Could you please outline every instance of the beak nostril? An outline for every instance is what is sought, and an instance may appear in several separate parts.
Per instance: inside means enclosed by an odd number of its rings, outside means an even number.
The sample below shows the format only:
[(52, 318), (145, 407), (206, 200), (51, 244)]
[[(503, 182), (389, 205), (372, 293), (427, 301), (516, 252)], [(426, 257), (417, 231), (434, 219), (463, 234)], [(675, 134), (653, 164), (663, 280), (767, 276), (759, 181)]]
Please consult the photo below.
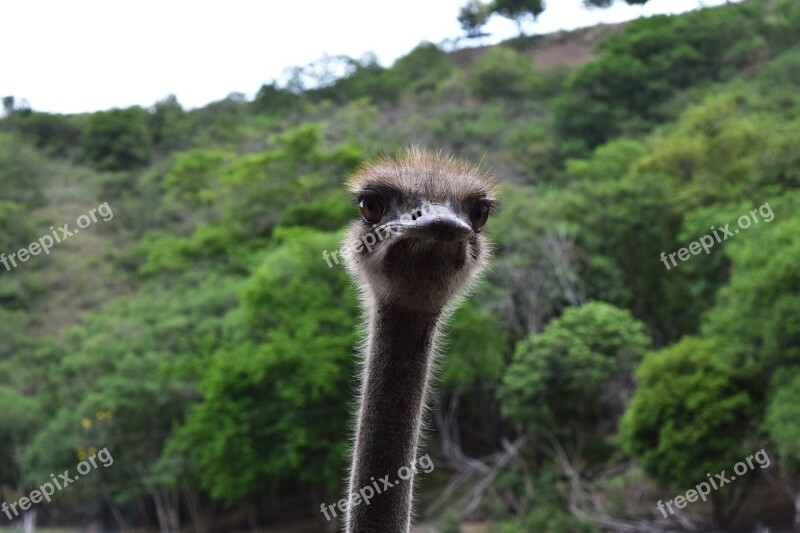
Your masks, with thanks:
[(465, 239), (472, 231), (471, 227), (450, 210), (445, 208), (441, 208), (430, 213), (427, 213), (420, 217), (416, 220), (415, 229), (416, 234), (429, 239), (442, 242), (450, 242)]
[(396, 228), (396, 234), (403, 236), (443, 242), (461, 241), (467, 239), (473, 232), (473, 228), (454, 211), (450, 207), (436, 204), (428, 204), (416, 208), (392, 226)]
[(434, 240), (441, 242), (449, 242), (454, 241), (467, 234), (463, 230), (463, 229), (447, 221), (437, 219), (436, 221), (427, 226), (430, 237)]

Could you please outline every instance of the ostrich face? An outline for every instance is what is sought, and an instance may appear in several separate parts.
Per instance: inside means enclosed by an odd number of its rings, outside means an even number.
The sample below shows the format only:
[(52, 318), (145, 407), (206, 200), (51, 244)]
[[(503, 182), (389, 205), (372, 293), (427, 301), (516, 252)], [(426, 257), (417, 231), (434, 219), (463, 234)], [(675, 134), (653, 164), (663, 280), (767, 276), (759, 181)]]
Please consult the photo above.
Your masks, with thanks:
[(431, 312), (438, 312), (466, 291), (488, 261), (491, 253), (490, 246), (482, 231), (489, 215), (496, 205), (494, 180), (480, 170), (465, 163), (417, 149), (412, 149), (398, 159), (384, 159), (363, 169), (350, 180), (350, 187), (361, 210), (361, 219), (350, 226), (345, 238), (345, 258), (349, 270), (362, 281), (367, 294), (379, 302)]

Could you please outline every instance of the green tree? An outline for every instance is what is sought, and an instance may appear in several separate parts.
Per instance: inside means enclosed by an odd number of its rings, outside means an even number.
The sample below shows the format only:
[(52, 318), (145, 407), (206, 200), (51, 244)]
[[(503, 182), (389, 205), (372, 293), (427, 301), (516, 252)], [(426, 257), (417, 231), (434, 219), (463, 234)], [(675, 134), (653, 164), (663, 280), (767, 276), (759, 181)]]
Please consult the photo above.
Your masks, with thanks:
[[(800, 469), (800, 404), (797, 400), (800, 396), (800, 369), (794, 367), (776, 378), (774, 385), (774, 392), (766, 410), (765, 425), (771, 441), (775, 444), (785, 479), (790, 480), (795, 479)], [(796, 484), (793, 488), (787, 480), (795, 501), (795, 509), (794, 526), (800, 526), (800, 488)]]
[(220, 195), (219, 176), (235, 158), (232, 153), (216, 150), (198, 150), (185, 151), (177, 155), (171, 167), (163, 178), (162, 187), (167, 194), (174, 195), (194, 208), (214, 202)]
[(228, 313), (237, 307), (242, 275), (227, 275), (196, 267), (182, 274), (149, 283), (135, 295), (109, 304), (99, 312), (87, 315), (82, 324), (65, 331), (59, 350), (40, 350), (19, 358), (18, 376), (27, 387), (36, 391), (46, 420), (37, 427), (24, 452), (25, 483), (32, 488), (48, 478), (49, 473), (63, 470), (97, 449), (108, 448), (114, 458), (114, 466), (92, 474), (96, 483), (81, 485), (70, 493), (64, 505), (90, 512), (92, 507), (85, 503), (98, 500), (113, 508), (129, 505), (171, 507), (179, 491), (194, 494), (195, 489), (181, 485), (180, 480), (194, 480), (194, 473), (188, 465), (172, 477), (163, 476), (161, 460), (165, 444), (177, 424), (185, 418), (190, 405), (198, 399), (194, 384), (209, 362), (209, 358), (235, 326)]
[(691, 105), (682, 113), (673, 129), (667, 135), (656, 135), (651, 139), (652, 151), (649, 157), (643, 158), (638, 167), (638, 171), (658, 173), (668, 177), (676, 184), (676, 201), (685, 212), (697, 206), (740, 201), (752, 198), (754, 191), (764, 188), (766, 180), (774, 181), (775, 176), (767, 172), (764, 154), (768, 145), (779, 146), (782, 129), (772, 120), (761, 119), (748, 112), (748, 101), (736, 94), (723, 93), (709, 97), (698, 105)]
[(545, 8), (545, 0), (492, 0), (492, 8), (494, 12), (504, 17), (514, 20), (518, 24), (521, 34), (522, 32), (523, 22), (527, 19), (531, 18), (535, 21)]
[(520, 341), (517, 345), (512, 363), (505, 372), (499, 392), (503, 413), (517, 426), (535, 435), (544, 429), (559, 437), (568, 439), (573, 453), (578, 453), (585, 439), (595, 434), (606, 435), (613, 429), (616, 418), (621, 415), (633, 390), (633, 370), (651, 345), (642, 324), (635, 320), (629, 312), (601, 302), (589, 302), (580, 307), (567, 309), (561, 317), (552, 321), (541, 333)]
[[(755, 410), (750, 391), (752, 387), (751, 376), (728, 363), (720, 352), (720, 344), (712, 340), (686, 337), (679, 342), (659, 352), (648, 354), (636, 372), (638, 387), (620, 424), (619, 438), (624, 449), (658, 484), (666, 488), (683, 491), (706, 480), (706, 474), (730, 470), (731, 466), (751, 452), (745, 445), (747, 437), (752, 433), (752, 422)], [(746, 493), (747, 481), (742, 479), (711, 493), (714, 526), (720, 527), (726, 525), (740, 506)]]
[(188, 143), (189, 125), (187, 114), (177, 99), (176, 95), (169, 95), (151, 108), (150, 113), (149, 128), (152, 134), (152, 142), (154, 146), (162, 150), (167, 151), (183, 148)]
[(780, 0), (774, 8), (773, 15), (767, 19), (767, 26), (764, 33), (772, 48), (776, 51), (781, 51), (796, 45), (800, 37), (800, 5), (796, 2), (792, 0)]
[(503, 357), (505, 346), (508, 341), (496, 316), (488, 310), (466, 301), (458, 308), (453, 317), (448, 334), (452, 340), (448, 345), (444, 359), (441, 378), (446, 388), (471, 387), (482, 385), (492, 386), (500, 377), (505, 364)]
[[(0, 212), (15, 209), (10, 204), (15, 204), (19, 208), (32, 208), (41, 206), (44, 200), (43, 187), (50, 168), (45, 159), (28, 143), (18, 137), (4, 133), (0, 133), (0, 192), (0, 202), (6, 204), (0, 208)], [(9, 227), (2, 233), (9, 235), (19, 232), (17, 228)], [(24, 220), (17, 223), (20, 228), (28, 225)], [(18, 245), (28, 244), (17, 242)], [(2, 250), (9, 251), (9, 247)], [(0, 240), (4, 240), (5, 235)]]
[(97, 169), (115, 171), (134, 169), (145, 165), (150, 161), (151, 143), (151, 134), (148, 126), (149, 114), (140, 108), (133, 107), (126, 109), (117, 109), (92, 114), (82, 139), (82, 146), (86, 160)]
[(498, 47), (493, 47), (477, 60), (470, 78), (470, 89), (473, 95), (484, 100), (495, 98), (521, 99), (534, 97), (544, 87), (544, 80), (535, 70), (531, 59), (527, 56), (510, 48)]
[(482, 31), (482, 27), (487, 23), (492, 13), (491, 5), (481, 0), (471, 0), (461, 8), (458, 16), (458, 20), (462, 28), (466, 33), (468, 38), (477, 38), (485, 35)]
[[(36, 397), (22, 394), (7, 385), (0, 383), (0, 400), (5, 408), (0, 416), (0, 493), (22, 496), (28, 472), (23, 463), (22, 456), (26, 447), (35, 433), (36, 429), (42, 425), (44, 421), (41, 403)], [(0, 380), (5, 383), (7, 376), (4, 367), (0, 369)]]
[(565, 139), (579, 139), (591, 148), (619, 134), (641, 133), (655, 124), (670, 118), (672, 112), (666, 103), (679, 91), (706, 81), (721, 81), (731, 79), (739, 69), (757, 63), (767, 48), (766, 40), (759, 34), (760, 24), (764, 19), (763, 6), (757, 3), (732, 4), (716, 9), (696, 11), (676, 16), (657, 16), (634, 20), (601, 44), (601, 55), (595, 60), (578, 67), (566, 82), (564, 94), (553, 103), (557, 127)]
[[(759, 223), (753, 225), (726, 245), (726, 253), (731, 257), (732, 265), (729, 283), (718, 294), (715, 305), (705, 316), (703, 330), (708, 336), (726, 339), (733, 364), (747, 368), (760, 377), (765, 391), (775, 371), (783, 367), (800, 364), (800, 303), (796, 295), (800, 287), (800, 270), (794, 267), (800, 259), (800, 240), (796, 239), (800, 231), (800, 194), (790, 193), (755, 207)], [(770, 211), (774, 219), (769, 218)]]
[(1, 98), (4, 111), (6, 115), (11, 115), (14, 110), (16, 101), (14, 96), (5, 96)]
[[(502, 16), (516, 21), (522, 33), (523, 20), (530, 18), (536, 19), (545, 10), (546, 4), (545, 0), (492, 0), (488, 2), (477, 0), (469, 0), (469, 2), (461, 8), (458, 17), (459, 22), (469, 38), (482, 37), (481, 29), (486, 23), (492, 14), (496, 13)], [(588, 7), (608, 7), (613, 4), (615, 0), (584, 0), (584, 5)], [(649, 0), (625, 0), (628, 5), (645, 4)]]
[(282, 114), (289, 110), (293, 109), (298, 103), (300, 97), (289, 90), (279, 86), (274, 82), (267, 84), (263, 84), (257, 93), (253, 101), (252, 105), (255, 110), (260, 113), (275, 113)]
[[(364, 98), (376, 103), (387, 102), (395, 102), (399, 97), (403, 88), (403, 82), (394, 70), (382, 67), (374, 54), (369, 53), (360, 59), (354, 59), (345, 57), (335, 58), (343, 64), (338, 69), (335, 63), (327, 67), (323, 62), (322, 72), (313, 72), (312, 81), (315, 77), (319, 80), (317, 88), (309, 89), (306, 94), (316, 99), (326, 99), (340, 104)], [(324, 70), (329, 68), (331, 72)]]
[(322, 250), (336, 250), (339, 245), (339, 233), (323, 233), (303, 228), (292, 228), (276, 232), (276, 246), (266, 254), (244, 290), (241, 310), (245, 328), (243, 337), (216, 353), (199, 387), (204, 400), (195, 406), (171, 444), (173, 453), (188, 454), (196, 461), (201, 483), (215, 498), (229, 502), (251, 498), (265, 491), (293, 490), (299, 487), (333, 494), (341, 477), (346, 446), (346, 420), (348, 416), (349, 384), (353, 374), (357, 304), (344, 268), (330, 268), (322, 258)]
[(433, 43), (423, 42), (416, 47), (409, 53), (396, 61), (391, 70), (397, 77), (397, 83), (409, 86), (410, 92), (419, 94), (429, 92), (434, 89), (454, 72), (455, 68), (449, 54)]
[[(339, 195), (341, 181), (361, 163), (362, 155), (359, 148), (351, 145), (342, 145), (331, 151), (321, 149), (321, 129), (314, 125), (306, 124), (295, 129), (286, 131), (272, 138), (272, 149), (238, 158), (220, 177), (223, 189), (220, 202), (225, 208), (225, 224), (247, 238), (267, 236), (280, 221), (287, 207), (292, 209), (318, 195), (328, 194), (336, 188)], [(316, 221), (317, 227), (330, 229), (331, 221), (322, 212)]]
[(800, 404), (796, 401), (800, 394), (800, 373), (796, 367), (786, 372), (776, 380), (776, 386), (769, 404), (766, 417), (766, 426), (772, 440), (776, 445), (778, 451), (789, 474), (800, 470)]
[[(660, 174), (639, 172), (637, 166), (646, 150), (645, 145), (621, 139), (597, 148), (588, 160), (570, 160), (567, 164), (567, 180), (575, 181), (554, 195), (559, 204), (558, 216), (566, 219), (576, 230), (579, 248), (586, 259), (580, 271), (588, 297), (601, 299), (630, 310), (648, 325), (658, 344), (676, 338), (688, 331), (696, 331), (699, 326), (699, 307), (687, 306), (688, 290), (684, 272), (677, 268), (667, 274), (664, 264), (659, 261), (660, 253), (679, 248), (680, 217), (673, 203), (674, 185)], [(598, 204), (606, 207), (597, 210)]]
[(35, 112), (31, 111), (26, 113), (15, 113), (6, 118), (7, 123), (12, 129), (21, 133), (39, 149), (48, 155), (54, 157), (68, 157), (77, 155), (75, 139), (80, 139), (86, 121), (83, 117)]

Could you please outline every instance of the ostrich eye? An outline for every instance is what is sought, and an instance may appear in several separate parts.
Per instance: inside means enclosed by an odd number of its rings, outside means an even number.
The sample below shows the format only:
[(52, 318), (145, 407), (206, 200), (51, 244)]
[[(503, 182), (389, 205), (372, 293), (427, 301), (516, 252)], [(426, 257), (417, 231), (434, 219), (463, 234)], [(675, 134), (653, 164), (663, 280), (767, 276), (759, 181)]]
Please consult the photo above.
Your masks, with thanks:
[(385, 211), (384, 200), (376, 193), (369, 193), (362, 196), (359, 200), (359, 204), (363, 220), (369, 224), (375, 224), (379, 222), (383, 216)]
[(477, 202), (470, 213), (470, 221), (475, 232), (480, 231), (486, 223), (490, 212), (490, 207), (488, 203), (484, 202)]

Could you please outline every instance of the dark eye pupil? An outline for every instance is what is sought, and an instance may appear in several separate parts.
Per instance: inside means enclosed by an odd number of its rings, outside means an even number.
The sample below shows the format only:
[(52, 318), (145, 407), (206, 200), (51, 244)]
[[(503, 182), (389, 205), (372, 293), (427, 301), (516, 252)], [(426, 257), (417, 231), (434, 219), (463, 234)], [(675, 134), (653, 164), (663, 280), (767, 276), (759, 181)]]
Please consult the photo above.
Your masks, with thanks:
[(365, 197), (360, 200), (359, 204), (361, 209), (361, 213), (364, 220), (370, 223), (377, 223), (383, 217), (384, 207), (382, 201), (377, 197)]
[(474, 230), (477, 231), (481, 229), (485, 224), (488, 218), (489, 212), (489, 206), (485, 204), (481, 203), (475, 206), (472, 211), (470, 217)]

